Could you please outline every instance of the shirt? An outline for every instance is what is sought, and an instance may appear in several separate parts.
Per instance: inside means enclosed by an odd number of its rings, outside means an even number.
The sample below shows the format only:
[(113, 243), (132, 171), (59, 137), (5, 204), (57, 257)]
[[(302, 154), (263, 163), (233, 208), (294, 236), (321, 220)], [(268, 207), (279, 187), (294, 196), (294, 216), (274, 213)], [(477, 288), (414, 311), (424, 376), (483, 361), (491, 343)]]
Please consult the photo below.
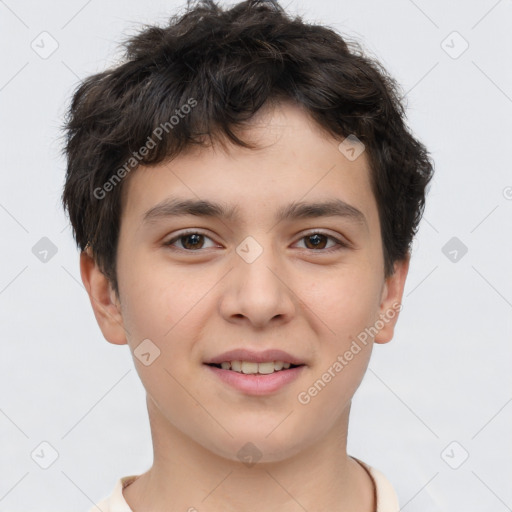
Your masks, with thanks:
[[(399, 505), (397, 496), (391, 484), (384, 474), (356, 458), (352, 457), (366, 469), (373, 481), (376, 499), (376, 512), (399, 512)], [(131, 475), (120, 478), (117, 482), (111, 495), (98, 503), (88, 512), (98, 512), (98, 508), (103, 512), (133, 512), (124, 498), (122, 490), (136, 480), (139, 475)]]

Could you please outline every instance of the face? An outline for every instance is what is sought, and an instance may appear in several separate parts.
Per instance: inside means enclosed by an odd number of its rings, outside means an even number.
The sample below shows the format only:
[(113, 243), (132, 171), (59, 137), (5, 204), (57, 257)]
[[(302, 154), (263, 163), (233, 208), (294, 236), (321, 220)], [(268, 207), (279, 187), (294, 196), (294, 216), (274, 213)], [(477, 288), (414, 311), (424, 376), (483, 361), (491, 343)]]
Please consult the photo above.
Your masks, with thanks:
[(247, 450), (257, 450), (262, 461), (283, 460), (338, 432), (347, 419), (351, 400), (367, 368), (373, 342), (388, 342), (392, 337), (407, 271), (407, 261), (397, 264), (395, 274), (385, 280), (382, 244), (376, 201), (371, 191), (368, 162), (364, 152), (354, 161), (338, 148), (340, 141), (327, 136), (298, 107), (282, 104), (261, 111), (241, 136), (260, 145), (257, 151), (233, 146), (195, 149), (163, 165), (138, 169), (126, 181), (117, 260), (119, 299), (107, 288), (103, 276), (84, 255), (81, 274), (95, 300), (91, 301), (104, 336), (113, 343), (128, 343), (150, 404), (150, 418), (162, 431), (180, 433), (210, 451), (235, 461)]

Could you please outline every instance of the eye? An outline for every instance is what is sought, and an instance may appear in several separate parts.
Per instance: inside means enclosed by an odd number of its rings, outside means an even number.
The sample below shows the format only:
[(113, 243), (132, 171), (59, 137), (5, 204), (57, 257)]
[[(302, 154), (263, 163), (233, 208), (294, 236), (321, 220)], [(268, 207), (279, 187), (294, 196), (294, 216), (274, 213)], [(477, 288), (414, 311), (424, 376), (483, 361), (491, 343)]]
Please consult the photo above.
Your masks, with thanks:
[[(317, 252), (325, 252), (329, 253), (338, 250), (349, 247), (349, 244), (325, 233), (316, 231), (307, 234), (300, 238), (300, 241), (305, 241), (305, 249)], [(212, 239), (201, 232), (195, 231), (183, 232), (169, 240), (163, 245), (170, 247), (189, 252), (195, 252), (209, 247), (205, 246), (205, 240), (209, 240), (213, 243), (210, 247), (217, 247)], [(332, 244), (330, 247), (326, 248), (330, 240)]]
[[(193, 231), (183, 232), (177, 236), (166, 242), (164, 245), (174, 247), (177, 242), (182, 246), (176, 248), (184, 250), (191, 252), (206, 248), (204, 246), (205, 240), (213, 240), (201, 232)], [(214, 247), (215, 245), (209, 246)]]
[[(319, 232), (312, 232), (299, 239), (305, 241), (306, 249), (310, 249), (314, 251), (326, 252), (330, 252), (350, 247), (348, 244), (332, 236), (325, 233)], [(327, 249), (325, 249), (328, 240), (334, 241), (334, 245), (333, 245)]]

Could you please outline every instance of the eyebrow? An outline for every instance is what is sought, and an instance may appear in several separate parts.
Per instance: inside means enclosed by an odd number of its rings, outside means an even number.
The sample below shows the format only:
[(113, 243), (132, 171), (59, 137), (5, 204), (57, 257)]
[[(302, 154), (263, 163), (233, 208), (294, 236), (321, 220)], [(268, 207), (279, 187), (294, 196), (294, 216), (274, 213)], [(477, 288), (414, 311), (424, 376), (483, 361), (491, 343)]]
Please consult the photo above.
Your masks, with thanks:
[[(222, 203), (217, 203), (206, 200), (198, 200), (182, 199), (169, 197), (143, 213), (142, 224), (149, 224), (165, 218), (189, 215), (203, 217), (217, 217), (224, 220), (233, 221), (237, 219), (239, 215), (238, 206), (229, 206)], [(321, 202), (293, 202), (277, 210), (275, 218), (276, 223), (287, 220), (336, 216), (342, 217), (363, 225), (368, 229), (368, 223), (363, 213), (353, 206), (339, 199), (334, 199)]]

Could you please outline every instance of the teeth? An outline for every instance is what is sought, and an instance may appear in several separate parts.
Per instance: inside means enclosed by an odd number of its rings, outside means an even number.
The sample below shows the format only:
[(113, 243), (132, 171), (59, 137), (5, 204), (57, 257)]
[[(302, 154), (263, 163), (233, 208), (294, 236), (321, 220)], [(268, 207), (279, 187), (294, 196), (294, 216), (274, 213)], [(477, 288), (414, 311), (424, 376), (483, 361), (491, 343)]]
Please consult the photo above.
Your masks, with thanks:
[(253, 374), (258, 373), (258, 370), (259, 364), (254, 362), (241, 362), (241, 367), (242, 373), (247, 374)]
[[(270, 374), (274, 372), (275, 371), (275, 367), (274, 362), (266, 362), (262, 363), (258, 363), (257, 366), (257, 371), (261, 374)], [(245, 370), (244, 373), (246, 373)]]
[(272, 361), (260, 363), (244, 361), (228, 361), (220, 363), (221, 368), (225, 370), (232, 370), (240, 373), (249, 374), (270, 374), (283, 369), (289, 369), (291, 365), (290, 363), (281, 361)]

